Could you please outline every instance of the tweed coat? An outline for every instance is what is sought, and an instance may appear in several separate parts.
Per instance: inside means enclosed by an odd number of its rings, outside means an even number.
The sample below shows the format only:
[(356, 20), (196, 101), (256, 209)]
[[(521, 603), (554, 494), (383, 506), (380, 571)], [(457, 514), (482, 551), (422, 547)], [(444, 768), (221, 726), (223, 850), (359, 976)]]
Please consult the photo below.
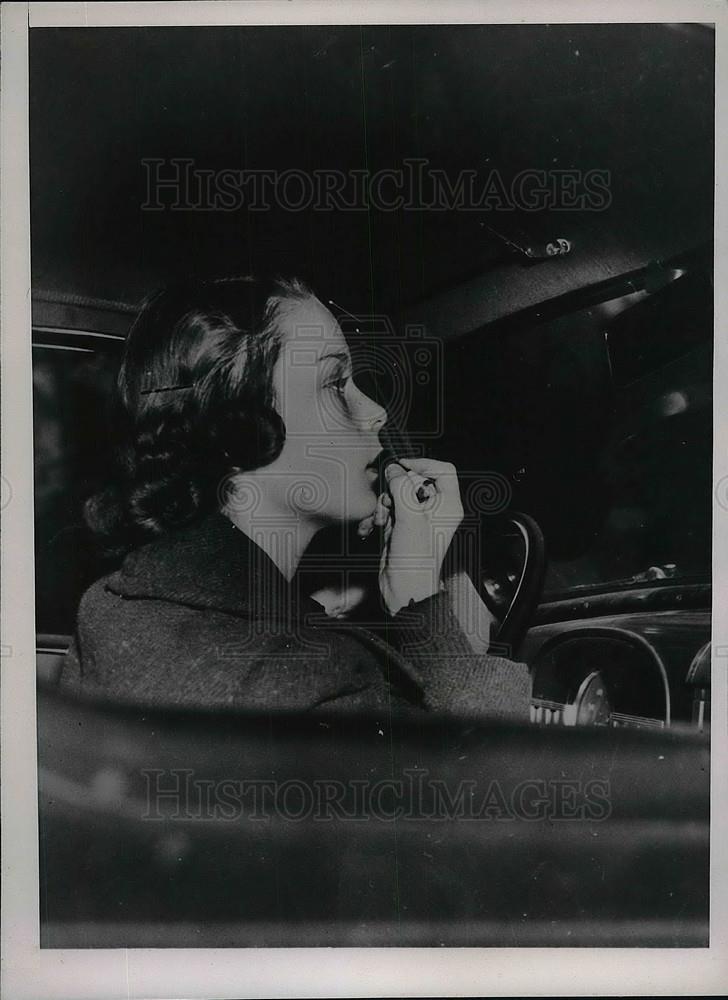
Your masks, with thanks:
[(76, 632), (58, 683), (65, 689), (151, 706), (226, 707), (256, 711), (352, 710), (366, 712), (406, 711), (528, 719), (530, 683), (527, 666), (500, 657), (474, 653), (444, 592), (401, 610), (377, 630), (326, 616), (320, 604), (298, 593), (263, 550), (219, 512), (188, 527), (171, 532), (128, 554), (119, 570), (95, 582), (80, 601)]

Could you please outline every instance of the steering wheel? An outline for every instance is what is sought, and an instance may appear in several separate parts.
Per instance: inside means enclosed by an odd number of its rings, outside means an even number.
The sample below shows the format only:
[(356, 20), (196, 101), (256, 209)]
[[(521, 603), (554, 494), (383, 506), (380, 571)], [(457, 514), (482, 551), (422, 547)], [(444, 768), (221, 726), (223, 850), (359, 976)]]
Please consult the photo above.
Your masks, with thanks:
[(532, 622), (542, 594), (546, 566), (544, 536), (538, 524), (530, 515), (510, 511), (488, 521), (483, 554), (484, 565), (480, 569), (477, 577), (481, 598), (498, 622), (492, 641), (492, 651), (511, 657), (516, 656), (527, 631)]

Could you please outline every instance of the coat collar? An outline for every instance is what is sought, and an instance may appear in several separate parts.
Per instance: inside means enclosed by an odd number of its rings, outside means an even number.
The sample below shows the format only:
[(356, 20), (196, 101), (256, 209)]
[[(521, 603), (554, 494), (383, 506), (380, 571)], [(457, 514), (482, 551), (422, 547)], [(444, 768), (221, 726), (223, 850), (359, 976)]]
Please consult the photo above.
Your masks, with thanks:
[(107, 588), (122, 597), (157, 599), (259, 619), (274, 619), (298, 617), (305, 612), (320, 616), (323, 610), (316, 602), (297, 593), (296, 579), (291, 585), (267, 554), (247, 535), (235, 527), (225, 515), (217, 512), (192, 525), (167, 534), (127, 555), (120, 570), (108, 579)]
[(195, 524), (168, 534), (128, 554), (120, 570), (106, 578), (106, 589), (124, 598), (161, 600), (199, 609), (214, 610), (250, 620), (288, 624), (297, 619), (309, 625), (324, 625), (354, 634), (390, 669), (398, 669), (401, 682), (407, 686), (412, 700), (419, 702), (423, 697), (423, 683), (418, 671), (404, 657), (381, 638), (361, 626), (328, 618), (319, 603), (299, 592), (299, 576), (290, 584), (267, 554), (248, 536), (237, 528), (222, 513), (214, 513)]

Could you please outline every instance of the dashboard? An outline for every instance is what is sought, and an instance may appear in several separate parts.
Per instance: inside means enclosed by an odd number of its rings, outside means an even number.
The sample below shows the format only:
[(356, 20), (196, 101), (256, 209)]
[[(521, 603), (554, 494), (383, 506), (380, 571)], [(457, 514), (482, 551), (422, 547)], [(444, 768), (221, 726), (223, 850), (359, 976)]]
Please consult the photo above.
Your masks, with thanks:
[(682, 609), (618, 614), (539, 624), (529, 629), (518, 657), (531, 665), (533, 680), (532, 721), (548, 724), (588, 724), (650, 728), (686, 727), (704, 729), (709, 717), (709, 679), (711, 611)]

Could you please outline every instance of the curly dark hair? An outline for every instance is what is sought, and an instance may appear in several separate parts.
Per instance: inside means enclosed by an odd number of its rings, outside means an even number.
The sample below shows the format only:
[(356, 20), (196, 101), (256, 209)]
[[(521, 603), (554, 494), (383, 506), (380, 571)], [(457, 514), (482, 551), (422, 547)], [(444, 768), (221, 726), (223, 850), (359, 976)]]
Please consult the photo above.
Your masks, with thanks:
[(315, 293), (299, 278), (261, 278), (251, 277), (183, 281), (155, 293), (147, 299), (130, 330), (117, 380), (112, 420), (117, 436), (114, 482), (85, 503), (85, 519), (109, 556), (120, 554), (171, 529), (185, 525), (220, 507), (225, 484), (230, 474), (264, 467), (278, 456), (285, 440), (285, 425), (274, 405), (273, 372), (281, 344), (280, 316), (287, 303), (304, 300)]

